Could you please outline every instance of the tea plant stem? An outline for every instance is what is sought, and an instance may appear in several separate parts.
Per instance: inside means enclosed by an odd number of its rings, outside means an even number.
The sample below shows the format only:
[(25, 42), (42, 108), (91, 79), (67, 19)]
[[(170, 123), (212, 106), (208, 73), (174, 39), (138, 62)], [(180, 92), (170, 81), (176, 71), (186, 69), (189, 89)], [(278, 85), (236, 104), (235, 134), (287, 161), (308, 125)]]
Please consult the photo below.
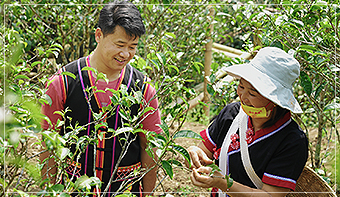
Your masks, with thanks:
[[(155, 188), (156, 190), (158, 186), (163, 184), (162, 183), (168, 175), (166, 173), (165, 175), (162, 179), (160, 182), (159, 180), (159, 182), (152, 191), (152, 194), (155, 190)], [(164, 186), (162, 186), (162, 187), (163, 187)], [(163, 189), (164, 191), (164, 188)]]

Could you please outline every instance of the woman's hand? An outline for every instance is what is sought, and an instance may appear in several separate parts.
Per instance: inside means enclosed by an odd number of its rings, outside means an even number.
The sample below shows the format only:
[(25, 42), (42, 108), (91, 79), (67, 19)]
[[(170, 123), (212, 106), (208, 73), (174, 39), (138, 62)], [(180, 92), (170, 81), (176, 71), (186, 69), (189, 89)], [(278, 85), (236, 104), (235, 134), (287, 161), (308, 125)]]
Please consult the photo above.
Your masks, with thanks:
[(212, 170), (212, 168), (203, 166), (197, 169), (193, 169), (192, 173), (190, 178), (191, 178), (192, 183), (196, 186), (207, 188), (215, 187), (220, 189), (224, 191), (228, 188), (226, 188), (227, 184), (227, 180), (223, 179), (223, 175), (220, 172), (216, 171), (214, 172), (213, 176), (209, 176)]
[(233, 184), (229, 189), (228, 186), (227, 180), (223, 178), (223, 176), (220, 172), (216, 171), (214, 172), (213, 176), (209, 176), (209, 175), (213, 168), (203, 166), (197, 169), (193, 169), (190, 177), (193, 185), (198, 186), (204, 188), (211, 188), (213, 187), (218, 188), (225, 192), (233, 192), (233, 196), (242, 197), (252, 196), (253, 197), (284, 197), (290, 190), (287, 188), (278, 187), (269, 185), (268, 184), (264, 184), (262, 189), (255, 189), (241, 184), (233, 180)]
[[(191, 168), (199, 168), (206, 165), (212, 164), (214, 162), (207, 156), (207, 152), (203, 150), (206, 147), (201, 147), (200, 144), (198, 148), (198, 146), (190, 146), (188, 149), (189, 155), (190, 153), (191, 161)], [(188, 163), (186, 163), (187, 167), (189, 167)], [(212, 157), (212, 152), (211, 155)]]

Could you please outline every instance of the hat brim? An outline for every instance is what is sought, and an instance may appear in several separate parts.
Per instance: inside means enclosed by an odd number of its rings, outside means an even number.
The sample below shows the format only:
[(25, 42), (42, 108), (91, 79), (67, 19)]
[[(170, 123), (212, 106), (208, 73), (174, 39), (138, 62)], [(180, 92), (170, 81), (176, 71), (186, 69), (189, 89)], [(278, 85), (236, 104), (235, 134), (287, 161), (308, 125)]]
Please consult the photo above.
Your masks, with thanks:
[(291, 88), (284, 87), (281, 83), (273, 79), (259, 70), (252, 66), (250, 62), (246, 64), (242, 64), (230, 66), (225, 69), (229, 75), (233, 76), (238, 79), (242, 78), (249, 82), (261, 95), (270, 100), (281, 107), (289, 110), (294, 113), (301, 113), (303, 112), (298, 102), (294, 97), (293, 92)]

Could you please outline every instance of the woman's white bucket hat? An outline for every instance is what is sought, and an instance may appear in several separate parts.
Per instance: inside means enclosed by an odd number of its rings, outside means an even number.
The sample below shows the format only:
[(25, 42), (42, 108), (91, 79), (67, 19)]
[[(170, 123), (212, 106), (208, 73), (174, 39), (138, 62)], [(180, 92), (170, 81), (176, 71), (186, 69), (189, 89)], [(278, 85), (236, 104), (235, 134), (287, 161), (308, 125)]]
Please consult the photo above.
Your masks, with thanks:
[(299, 76), (300, 72), (300, 65), (298, 61), (293, 57), (282, 50), (278, 48), (274, 47), (266, 47), (261, 49), (253, 59), (249, 63), (237, 65), (230, 66), (225, 69), (229, 74), (237, 78), (242, 78), (251, 83), (254, 88), (262, 95), (276, 104), (284, 108), (289, 110), (294, 113), (302, 113), (302, 110), (299, 104), (295, 98), (293, 94), (292, 86), (295, 81)]

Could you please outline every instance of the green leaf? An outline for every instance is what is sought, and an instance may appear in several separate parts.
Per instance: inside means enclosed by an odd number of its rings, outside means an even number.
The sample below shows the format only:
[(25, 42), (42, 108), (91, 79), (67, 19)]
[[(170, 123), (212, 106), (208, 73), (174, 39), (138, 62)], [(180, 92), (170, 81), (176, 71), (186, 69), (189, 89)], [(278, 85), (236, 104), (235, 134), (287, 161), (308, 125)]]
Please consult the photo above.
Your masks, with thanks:
[(198, 73), (200, 73), (200, 68), (202, 67), (203, 68), (204, 67), (202, 63), (198, 62), (194, 62), (193, 66), (194, 70)]
[(95, 93), (107, 93), (103, 90), (96, 90)]
[(84, 146), (88, 143), (85, 141), (89, 140), (89, 137), (86, 135), (85, 135), (81, 137), (77, 140), (76, 146), (76, 150), (79, 150), (81, 146)]
[(48, 81), (47, 86), (46, 84), (47, 89), (50, 85), (55, 79), (56, 78), (53, 79)]
[(209, 176), (214, 174), (215, 170), (216, 171), (220, 172), (221, 171), (219, 167), (214, 163), (208, 165), (205, 167), (209, 167), (213, 169), (212, 170), (209, 175)]
[(156, 124), (156, 126), (159, 126), (163, 131), (166, 135), (166, 136), (169, 140), (169, 134), (170, 136), (169, 131), (169, 129), (167, 124), (163, 121), (162, 120), (162, 124)]
[(297, 51), (307, 51), (312, 53), (317, 50), (316, 49), (314, 46), (308, 45), (301, 45), (298, 49)]
[(27, 80), (31, 79), (25, 75), (18, 75), (13, 79), (17, 80), (15, 79), (29, 79)]
[(191, 163), (191, 160), (190, 155), (186, 149), (179, 145), (173, 145), (173, 147), (172, 145), (173, 149), (180, 153), (188, 162), (189, 163)]
[(54, 185), (50, 188), (53, 190), (55, 190), (53, 191), (60, 193), (58, 192), (63, 192), (64, 188), (64, 185), (60, 184), (55, 184), (57, 185)]
[(102, 73), (98, 73), (97, 76), (97, 80), (102, 79), (107, 83), (109, 83), (109, 79), (107, 78), (106, 74)]
[(146, 107), (143, 111), (142, 115), (143, 115), (148, 112), (150, 112), (156, 110), (152, 107)]
[(123, 133), (130, 132), (134, 133), (134, 132), (133, 128), (129, 127), (124, 127), (122, 128), (121, 128), (117, 130), (116, 131), (114, 135), (115, 136), (116, 136)]
[(71, 197), (70, 194), (66, 193), (62, 193), (61, 192), (60, 197)]
[(93, 184), (91, 185), (95, 184), (93, 185), (98, 185), (99, 189), (100, 188), (102, 183), (100, 179), (97, 177), (92, 177), (90, 178)]
[(53, 114), (57, 114), (63, 117), (64, 115), (64, 113), (60, 111), (54, 111)]
[(60, 148), (62, 149), (58, 149), (58, 155), (61, 161), (62, 160), (70, 153), (70, 150), (67, 148)]
[(164, 54), (162, 53), (156, 53), (156, 55), (158, 59), (162, 64), (163, 65), (167, 64), (166, 63), (166, 58)]
[(304, 23), (302, 21), (294, 19), (291, 19), (292, 21), (293, 22), (300, 28), (304, 27)]
[(314, 97), (316, 100), (319, 96), (325, 85), (325, 83), (322, 83), (316, 88)]
[(198, 134), (191, 130), (180, 130), (182, 131), (178, 131), (173, 137), (173, 139), (182, 138), (180, 137), (189, 138), (200, 140), (203, 140), (203, 138)]
[(217, 71), (219, 64), (215, 62), (211, 64), (211, 67), (213, 71)]
[(184, 54), (183, 52), (179, 52), (176, 54), (176, 57), (179, 61), (180, 59)]
[(31, 66), (32, 67), (33, 67), (39, 64), (44, 64), (40, 61), (36, 61), (32, 63)]
[(66, 75), (73, 78), (75, 81), (76, 77), (73, 73), (66, 71), (62, 72), (61, 71), (61, 75)]
[(76, 189), (81, 189), (86, 187), (86, 189), (90, 190), (91, 188), (91, 182), (92, 182), (90, 178), (88, 176), (84, 175), (80, 177), (76, 180), (75, 185)]
[(178, 74), (180, 72), (178, 68), (176, 66), (172, 65), (168, 65), (169, 72), (171, 69), (175, 70)]
[(161, 162), (162, 166), (171, 179), (173, 179), (173, 171), (172, 167), (168, 161), (162, 160)]
[(123, 119), (128, 120), (129, 120), (129, 116), (122, 110), (119, 110), (119, 114)]
[(165, 35), (166, 36), (170, 38), (176, 39), (176, 35), (173, 33), (166, 32)]
[(26, 82), (24, 82), (24, 81), (20, 79), (18, 83), (18, 85), (20, 85)]
[(151, 59), (151, 63), (155, 66), (158, 71), (160, 68), (157, 62), (158, 61), (152, 60)]
[(185, 82), (187, 82), (192, 83), (196, 81), (192, 79), (191, 79), (186, 79)]
[(51, 48), (56, 46), (57, 47), (61, 49), (62, 51), (63, 49), (62, 45), (58, 44), (60, 43), (54, 43), (56, 44), (52, 44), (51, 47)]
[(328, 111), (333, 110), (340, 109), (340, 104), (338, 103), (331, 103), (326, 106), (325, 107), (323, 111)]
[(13, 191), (18, 193), (20, 196), (21, 197), (29, 197), (30, 195), (20, 190), (18, 190), (15, 188), (14, 187)]
[(300, 75), (301, 85), (308, 96), (310, 96), (312, 92), (312, 84), (311, 80), (308, 75), (308, 74), (303, 71), (301, 71)]
[(174, 159), (171, 159), (167, 161), (171, 164), (172, 164), (182, 167), (183, 166), (182, 163)]
[(277, 40), (275, 40), (269, 45), (272, 47), (276, 47), (282, 49), (283, 49), (283, 45), (282, 45), (281, 41)]
[(160, 146), (163, 146), (167, 141), (167, 140), (164, 136), (159, 134), (155, 134), (154, 137), (155, 140), (160, 141), (161, 141), (162, 145)]
[(97, 70), (96, 69), (92, 67), (87, 66), (85, 67), (84, 67), (80, 70), (85, 71), (91, 70), (89, 71), (91, 71), (97, 75)]
[(140, 68), (144, 68), (146, 66), (146, 62), (143, 58), (139, 57), (137, 61), (137, 67)]
[(50, 107), (52, 104), (52, 100), (50, 96), (46, 94), (43, 94), (41, 98), (42, 102), (45, 103), (47, 103)]
[(171, 43), (167, 40), (162, 39), (162, 42), (166, 44), (171, 50), (172, 52), (173, 48), (173, 47)]

